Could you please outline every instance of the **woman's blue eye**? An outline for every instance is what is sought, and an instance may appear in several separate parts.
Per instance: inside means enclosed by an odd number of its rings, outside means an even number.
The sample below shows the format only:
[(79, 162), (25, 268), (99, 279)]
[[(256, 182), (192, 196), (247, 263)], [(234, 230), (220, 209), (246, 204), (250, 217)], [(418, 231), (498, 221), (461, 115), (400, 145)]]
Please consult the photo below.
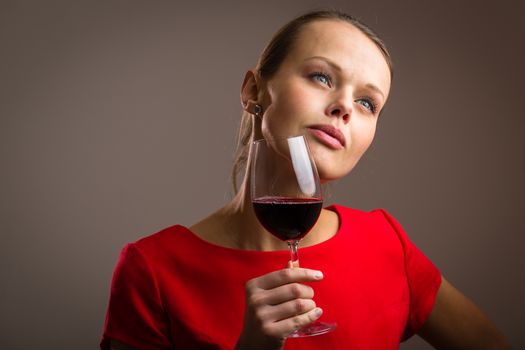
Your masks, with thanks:
[(316, 80), (322, 83), (323, 84), (330, 86), (331, 84), (331, 80), (329, 76), (323, 73), (317, 72), (311, 74), (311, 77)]
[(375, 113), (376, 108), (374, 103), (371, 101), (367, 99), (359, 99), (357, 102), (364, 106), (367, 109), (373, 113)]

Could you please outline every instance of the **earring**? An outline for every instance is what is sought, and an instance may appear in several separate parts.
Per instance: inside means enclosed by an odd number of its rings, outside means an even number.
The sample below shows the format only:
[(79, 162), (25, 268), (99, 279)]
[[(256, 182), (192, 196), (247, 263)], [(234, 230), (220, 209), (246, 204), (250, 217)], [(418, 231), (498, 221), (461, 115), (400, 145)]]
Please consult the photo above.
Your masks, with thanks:
[(253, 111), (255, 116), (260, 117), (262, 112), (262, 108), (259, 104), (255, 104), (257, 105), (254, 105)]

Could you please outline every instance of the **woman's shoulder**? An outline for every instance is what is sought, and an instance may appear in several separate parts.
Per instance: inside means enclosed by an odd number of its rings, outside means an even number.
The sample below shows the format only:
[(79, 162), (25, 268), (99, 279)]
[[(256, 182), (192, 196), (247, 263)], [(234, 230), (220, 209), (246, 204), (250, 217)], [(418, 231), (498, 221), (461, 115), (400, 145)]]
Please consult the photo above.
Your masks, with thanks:
[(334, 204), (326, 208), (335, 212), (341, 217), (341, 221), (346, 220), (355, 222), (363, 224), (380, 223), (388, 222), (392, 217), (386, 210), (382, 208), (378, 208), (366, 211), (367, 210), (358, 209), (338, 204)]
[(373, 209), (368, 211), (335, 204), (327, 208), (336, 212), (340, 219), (340, 232), (352, 233), (354, 237), (358, 236), (367, 239), (375, 239), (378, 241), (384, 240), (384, 242), (391, 240), (397, 241), (407, 239), (406, 234), (402, 227), (392, 215), (386, 210), (382, 208)]
[(128, 249), (136, 249), (143, 253), (153, 253), (172, 247), (177, 247), (181, 245), (185, 245), (190, 244), (191, 240), (188, 240), (189, 236), (188, 228), (179, 224), (175, 224), (148, 235), (141, 237), (134, 241), (127, 244)]

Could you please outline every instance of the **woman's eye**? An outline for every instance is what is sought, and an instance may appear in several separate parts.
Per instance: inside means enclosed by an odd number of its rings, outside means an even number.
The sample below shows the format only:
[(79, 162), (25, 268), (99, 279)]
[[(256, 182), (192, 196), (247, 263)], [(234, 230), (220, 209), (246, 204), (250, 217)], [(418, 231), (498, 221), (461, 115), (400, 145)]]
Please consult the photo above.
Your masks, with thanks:
[(373, 113), (375, 113), (376, 109), (376, 108), (375, 104), (371, 101), (367, 99), (360, 99), (356, 101), (367, 109)]
[(326, 74), (319, 72), (315, 72), (310, 75), (311, 78), (318, 81), (323, 84), (328, 85), (326, 86), (331, 86), (331, 78)]

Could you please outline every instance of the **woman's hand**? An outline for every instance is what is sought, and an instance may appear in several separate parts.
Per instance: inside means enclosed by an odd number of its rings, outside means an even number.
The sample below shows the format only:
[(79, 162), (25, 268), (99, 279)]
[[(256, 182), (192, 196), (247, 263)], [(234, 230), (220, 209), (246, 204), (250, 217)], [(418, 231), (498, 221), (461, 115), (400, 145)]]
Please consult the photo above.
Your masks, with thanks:
[(282, 349), (286, 336), (294, 331), (318, 319), (322, 315), (322, 310), (318, 308), (313, 300), (314, 293), (312, 288), (301, 283), (323, 280), (322, 272), (298, 267), (296, 268), (287, 268), (255, 278), (247, 282), (245, 288), (245, 312), (243, 329), (235, 350), (248, 349)]

